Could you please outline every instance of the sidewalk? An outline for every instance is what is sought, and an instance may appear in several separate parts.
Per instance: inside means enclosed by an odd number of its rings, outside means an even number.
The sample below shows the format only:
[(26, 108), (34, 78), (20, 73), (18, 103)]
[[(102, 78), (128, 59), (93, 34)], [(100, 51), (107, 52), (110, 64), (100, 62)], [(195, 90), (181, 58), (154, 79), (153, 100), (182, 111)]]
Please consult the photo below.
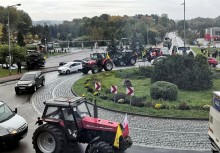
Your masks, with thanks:
[[(10, 75), (6, 77), (1, 77), (0, 80), (0, 84), (2, 84), (2, 83), (16, 80), (20, 79), (23, 75), (25, 73), (19, 73), (21, 74)], [(41, 72), (45, 73), (53, 71), (56, 71), (58, 67), (59, 66), (55, 67), (51, 67), (45, 68), (41, 68), (35, 71), (43, 71)]]

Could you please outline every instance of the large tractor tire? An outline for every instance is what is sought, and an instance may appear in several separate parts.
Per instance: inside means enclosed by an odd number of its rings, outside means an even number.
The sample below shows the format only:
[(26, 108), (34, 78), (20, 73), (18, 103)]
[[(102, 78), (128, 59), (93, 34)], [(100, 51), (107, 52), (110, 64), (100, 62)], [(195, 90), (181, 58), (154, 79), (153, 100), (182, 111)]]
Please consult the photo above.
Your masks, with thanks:
[(33, 135), (32, 140), (33, 148), (35, 149), (36, 153), (62, 153), (65, 147), (66, 141), (65, 135), (60, 128), (50, 124), (45, 124), (43, 125), (38, 127), (35, 131)]
[(93, 143), (89, 146), (89, 147), (87, 151), (87, 153), (114, 153), (114, 151), (112, 147), (113, 146), (111, 146), (107, 143), (103, 141), (97, 141)]
[(121, 60), (120, 59), (119, 64), (120, 66), (124, 66), (125, 64), (125, 62)]
[(92, 73), (95, 74), (99, 72), (99, 69), (97, 65), (93, 65), (91, 69)]
[(136, 61), (136, 59), (135, 58), (131, 58), (130, 61), (130, 65), (135, 65)]
[(88, 70), (85, 68), (83, 68), (82, 71), (83, 74), (88, 74)]
[(105, 62), (104, 65), (104, 70), (107, 71), (111, 71), (113, 68), (113, 63), (109, 60)]

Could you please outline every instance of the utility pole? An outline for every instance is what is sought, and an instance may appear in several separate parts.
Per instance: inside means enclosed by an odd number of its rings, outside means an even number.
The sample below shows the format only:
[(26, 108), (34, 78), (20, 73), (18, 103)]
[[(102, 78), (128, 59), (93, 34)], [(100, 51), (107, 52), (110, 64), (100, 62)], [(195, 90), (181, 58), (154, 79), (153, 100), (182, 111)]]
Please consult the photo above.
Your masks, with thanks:
[(183, 5), (184, 3), (184, 50), (185, 48), (185, 43), (186, 45), (185, 36), (185, 0), (184, 1)]

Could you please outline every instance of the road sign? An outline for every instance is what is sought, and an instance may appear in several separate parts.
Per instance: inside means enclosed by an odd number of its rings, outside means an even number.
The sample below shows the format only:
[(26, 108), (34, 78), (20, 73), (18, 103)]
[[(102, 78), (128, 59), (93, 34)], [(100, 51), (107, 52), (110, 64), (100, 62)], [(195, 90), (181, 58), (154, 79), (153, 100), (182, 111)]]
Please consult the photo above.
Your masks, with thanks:
[(101, 83), (97, 82), (95, 84), (95, 89), (99, 91), (100, 89), (101, 91)]
[(126, 87), (126, 94), (130, 96), (133, 96), (134, 94), (134, 88), (132, 87)]
[(117, 94), (117, 86), (113, 86), (112, 84), (111, 89), (111, 93)]

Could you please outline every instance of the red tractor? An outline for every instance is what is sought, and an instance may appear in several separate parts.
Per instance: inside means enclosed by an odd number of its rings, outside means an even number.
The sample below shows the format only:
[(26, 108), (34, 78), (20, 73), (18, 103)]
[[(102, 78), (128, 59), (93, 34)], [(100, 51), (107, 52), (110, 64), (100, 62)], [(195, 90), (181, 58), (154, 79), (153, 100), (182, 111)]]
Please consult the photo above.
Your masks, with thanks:
[(93, 74), (100, 72), (104, 69), (105, 71), (109, 71), (113, 69), (113, 63), (111, 59), (110, 58), (107, 53), (92, 53), (91, 55), (90, 53), (90, 58), (85, 60), (88, 62), (84, 63), (83, 64), (82, 72), (85, 74), (89, 74), (87, 73), (91, 70)]
[[(64, 97), (56, 97), (58, 98), (47, 100), (49, 101), (44, 102), (45, 108), (41, 119), (38, 120), (39, 126), (35, 131), (32, 138), (33, 147), (37, 153), (62, 153), (65, 149), (69, 142), (89, 143), (86, 149), (86, 153), (113, 153), (115, 148), (116, 149), (123, 151), (132, 146), (132, 142), (130, 137), (128, 134), (127, 128), (123, 128), (122, 124), (115, 122), (92, 117), (88, 108), (87, 102), (85, 98), (79, 97), (70, 97), (72, 98)], [(97, 113), (94, 108), (94, 114)]]

